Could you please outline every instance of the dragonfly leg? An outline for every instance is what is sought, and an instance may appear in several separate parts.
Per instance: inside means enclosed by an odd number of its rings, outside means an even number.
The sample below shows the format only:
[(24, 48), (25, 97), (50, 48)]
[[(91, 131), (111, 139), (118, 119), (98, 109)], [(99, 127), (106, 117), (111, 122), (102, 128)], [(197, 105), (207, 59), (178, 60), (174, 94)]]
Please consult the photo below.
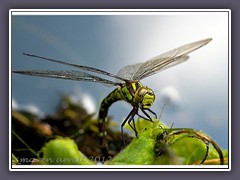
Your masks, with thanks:
[(153, 111), (150, 109), (145, 109), (152, 113), (155, 117), (157, 120), (157, 114)]
[[(133, 129), (137, 138), (138, 138), (138, 133), (136, 129), (135, 124), (134, 118), (135, 114), (134, 113), (132, 117), (131, 115), (131, 117), (128, 121), (129, 126)], [(133, 122), (133, 125), (131, 125), (131, 122)]]
[(148, 117), (143, 119), (153, 122), (152, 118), (149, 116), (149, 113), (148, 115), (144, 109), (141, 109), (143, 113)]
[(136, 113), (136, 109), (134, 106), (133, 108), (126, 118), (125, 119), (121, 125), (121, 128), (122, 140), (124, 147), (126, 144), (124, 139), (123, 128), (126, 123), (127, 122), (131, 119), (133, 118)]
[(138, 116), (143, 119), (151, 121), (151, 120), (143, 116), (138, 113), (137, 114)]

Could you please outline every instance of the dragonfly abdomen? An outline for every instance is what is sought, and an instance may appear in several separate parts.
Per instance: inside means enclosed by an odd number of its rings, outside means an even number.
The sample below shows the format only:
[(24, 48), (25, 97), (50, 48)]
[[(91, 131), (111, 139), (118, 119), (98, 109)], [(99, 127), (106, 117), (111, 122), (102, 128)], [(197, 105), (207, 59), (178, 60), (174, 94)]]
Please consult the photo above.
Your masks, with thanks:
[(134, 102), (134, 95), (138, 89), (138, 88), (142, 87), (142, 84), (139, 82), (129, 82), (125, 84), (124, 84), (120, 87), (117, 88), (108, 95), (101, 103), (100, 109), (99, 112), (99, 120), (105, 122), (106, 120), (104, 119), (106, 119), (109, 107), (115, 102), (121, 100), (123, 100), (131, 104), (135, 103)]
[(137, 86), (138, 88), (141, 84), (139, 83), (136, 87), (136, 83), (134, 82), (127, 84), (123, 84), (123, 86), (117, 88), (108, 95), (101, 103), (99, 113), (99, 118), (98, 116), (99, 122), (99, 131), (102, 136), (105, 134), (106, 134), (105, 124), (107, 121), (107, 116), (109, 107), (115, 102), (121, 100), (123, 100), (131, 104), (133, 103), (134, 93), (136, 92)]
[(98, 118), (99, 130), (100, 135), (103, 136), (105, 134), (106, 134), (105, 124), (107, 121), (107, 116), (109, 107), (115, 102), (121, 100), (122, 100), (122, 98), (119, 92), (120, 91), (119, 88), (117, 88), (113, 91), (102, 101), (100, 106)]

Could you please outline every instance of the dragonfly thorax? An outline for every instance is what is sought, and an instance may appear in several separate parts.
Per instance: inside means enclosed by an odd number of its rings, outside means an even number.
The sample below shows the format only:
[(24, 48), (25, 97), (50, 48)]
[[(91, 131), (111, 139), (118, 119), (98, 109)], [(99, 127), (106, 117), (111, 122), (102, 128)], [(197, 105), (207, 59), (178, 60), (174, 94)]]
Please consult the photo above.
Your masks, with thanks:
[(145, 86), (141, 86), (143, 87), (138, 88), (134, 95), (133, 102), (139, 106), (139, 108), (144, 109), (149, 109), (152, 105), (155, 99), (155, 95), (152, 89), (149, 88)]

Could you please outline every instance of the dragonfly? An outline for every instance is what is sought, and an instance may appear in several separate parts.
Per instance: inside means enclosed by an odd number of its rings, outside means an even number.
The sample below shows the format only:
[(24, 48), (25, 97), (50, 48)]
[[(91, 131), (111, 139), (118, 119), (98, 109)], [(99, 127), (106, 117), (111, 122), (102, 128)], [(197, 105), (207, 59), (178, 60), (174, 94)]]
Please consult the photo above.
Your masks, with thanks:
[[(127, 122), (134, 132), (136, 137), (138, 137), (138, 133), (136, 129), (134, 119), (136, 115), (148, 121), (153, 121), (152, 117), (148, 114), (150, 113), (157, 118), (156, 113), (150, 109), (155, 101), (155, 95), (152, 89), (142, 84), (140, 80), (150, 76), (186, 61), (189, 59), (189, 54), (207, 44), (213, 39), (208, 38), (184, 45), (154, 57), (144, 62), (126, 66), (120, 69), (120, 70), (116, 75), (97, 68), (74, 64), (67, 62), (54, 59), (26, 53), (23, 53), (23, 55), (60, 64), (77, 68), (79, 71), (73, 70), (15, 70), (12, 72), (25, 75), (56, 78), (79, 81), (85, 81), (116, 86), (116, 88), (103, 99), (101, 103), (98, 115), (98, 123), (99, 133), (102, 138), (107, 135), (106, 128), (107, 116), (110, 106), (117, 101), (122, 100), (132, 105), (132, 109), (123, 121), (121, 125), (121, 131), (123, 144), (125, 145), (123, 129)], [(145, 115), (145, 116), (139, 114), (139, 110)], [(109, 77), (107, 78), (100, 77), (103, 75)], [(104, 147), (104, 143), (102, 139), (101, 143)]]

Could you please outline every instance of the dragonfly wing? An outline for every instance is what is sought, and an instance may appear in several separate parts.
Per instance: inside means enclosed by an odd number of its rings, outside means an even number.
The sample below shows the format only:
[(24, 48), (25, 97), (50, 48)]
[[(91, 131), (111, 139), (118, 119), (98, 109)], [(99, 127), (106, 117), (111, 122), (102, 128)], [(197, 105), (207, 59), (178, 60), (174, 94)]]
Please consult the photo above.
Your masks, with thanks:
[(56, 63), (77, 68), (81, 70), (85, 70), (85, 71), (97, 73), (112, 77), (118, 79), (122, 81), (125, 81), (125, 79), (124, 79), (106, 71), (91, 67), (87, 66), (86, 66), (75, 64), (70, 63), (62, 61), (56, 59), (50, 58), (45, 57), (32, 54), (24, 53), (23, 54), (23, 55), (36, 58), (39, 59), (40, 59)]
[(189, 59), (189, 56), (182, 56), (178, 57), (172, 58), (165, 57), (167, 58), (156, 59), (156, 61), (151, 62), (149, 61), (142, 64), (142, 65), (137, 72), (133, 75), (132, 79), (135, 80), (140, 80), (155, 74), (159, 72), (174, 66), (183, 62), (184, 62)]
[[(117, 76), (121, 77), (128, 80), (132, 80), (134, 75), (135, 73), (136, 75), (136, 73), (143, 63), (137, 63), (139, 64), (129, 65), (124, 67), (120, 69), (118, 73), (117, 72)], [(116, 82), (120, 82), (118, 83), (122, 82), (121, 80), (117, 79), (116, 78)]]
[(79, 81), (83, 81), (96, 82), (101, 83), (107, 85), (118, 85), (117, 83), (103, 78), (86, 73), (85, 72), (75, 71), (69, 70), (71, 71), (65, 70), (54, 70), (56, 71), (50, 70), (29, 70), (27, 71), (13, 71), (13, 73), (17, 73), (27, 75), (44, 77), (55, 78), (71, 80)]
[[(190, 53), (205, 45), (211, 41), (211, 37), (207, 39), (188, 44), (175, 49), (162, 54), (151, 59), (143, 63), (127, 66), (121, 69), (120, 71), (124, 72), (125, 70), (125, 77), (130, 76), (131, 81), (132, 80), (140, 80), (147, 77), (166, 69), (174, 66), (180, 63), (184, 62), (189, 59), (188, 54)], [(124, 73), (120, 74), (119, 75), (119, 76), (123, 74)], [(133, 68), (133, 70), (130, 69)]]

